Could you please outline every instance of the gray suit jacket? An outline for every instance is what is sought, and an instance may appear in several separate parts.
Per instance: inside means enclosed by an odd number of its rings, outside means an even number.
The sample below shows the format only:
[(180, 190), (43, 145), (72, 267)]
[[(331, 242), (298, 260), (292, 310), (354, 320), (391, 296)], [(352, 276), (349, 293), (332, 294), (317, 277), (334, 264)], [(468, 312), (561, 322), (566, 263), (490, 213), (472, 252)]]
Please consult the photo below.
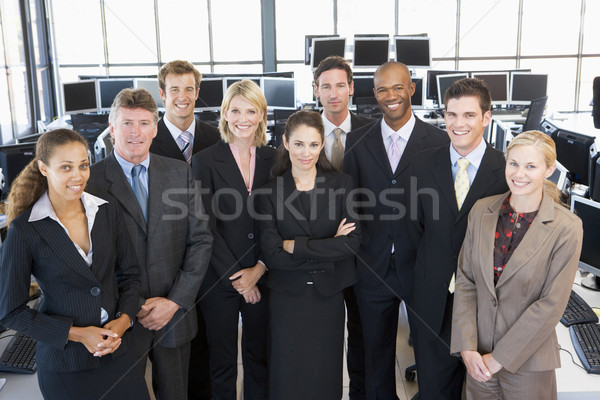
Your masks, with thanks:
[(142, 271), (141, 302), (150, 297), (166, 297), (182, 307), (162, 330), (152, 332), (156, 340), (160, 340), (160, 344), (166, 347), (176, 347), (194, 338), (197, 330), (196, 313), (194, 309), (196, 296), (207, 269), (211, 253), (212, 239), (207, 217), (190, 168), (185, 162), (151, 154), (148, 172), (148, 224), (144, 219), (141, 209), (129, 184), (113, 153), (91, 167), (91, 176), (86, 190), (100, 197), (108, 199), (114, 198), (121, 207), (124, 222), (130, 234)]
[(500, 208), (508, 193), (479, 200), (470, 212), (467, 232), (460, 255), (454, 300), (451, 347), (451, 353), (474, 349), (482, 354), (490, 353), (508, 372), (549, 370), (560, 367), (559, 349), (555, 329), (568, 302), (581, 250), (583, 232), (581, 220), (565, 208), (557, 204), (549, 196), (544, 196), (538, 213), (521, 242), (509, 260), (496, 286), (493, 279), (493, 262), (494, 236)]

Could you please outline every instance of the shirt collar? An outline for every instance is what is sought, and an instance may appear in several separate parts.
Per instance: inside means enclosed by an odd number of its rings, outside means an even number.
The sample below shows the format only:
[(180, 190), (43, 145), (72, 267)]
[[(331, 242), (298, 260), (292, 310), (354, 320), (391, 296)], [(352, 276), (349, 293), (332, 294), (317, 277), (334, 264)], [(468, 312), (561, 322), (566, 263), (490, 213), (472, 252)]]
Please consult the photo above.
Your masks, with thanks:
[(452, 165), (456, 165), (457, 160), (460, 158), (466, 158), (472, 166), (473, 165), (478, 170), (482, 160), (482, 159), (486, 150), (487, 144), (482, 138), (481, 141), (477, 147), (467, 155), (463, 157), (457, 152), (450, 143), (450, 156)]
[[(118, 151), (114, 151), (114, 154), (117, 161), (121, 167), (124, 172), (126, 176), (131, 176), (131, 172), (132, 168), (136, 165), (126, 160), (120, 156), (117, 152)], [(147, 157), (140, 163), (139, 164), (144, 166), (147, 171), (149, 167), (150, 158), (150, 154), (148, 153)]]
[(381, 128), (382, 134), (384, 141), (388, 139), (391, 135), (395, 133), (399, 135), (403, 139), (407, 142), (410, 138), (412, 132), (414, 128), (416, 120), (415, 116), (411, 113), (410, 119), (397, 131), (395, 131), (386, 123), (384, 118), (381, 119)]
[[(167, 128), (174, 139), (177, 140), (183, 131), (176, 127), (172, 122), (167, 119), (166, 113), (163, 117), (163, 120)], [(190, 133), (193, 138), (194, 135), (196, 122), (194, 117), (193, 121), (192, 122), (188, 128), (185, 130)]]
[[(338, 127), (328, 120), (324, 113), (323, 112), (322, 117), (324, 128), (325, 136), (327, 136), (331, 134), (333, 134), (333, 130)], [(351, 116), (349, 110), (348, 113), (344, 121), (338, 126), (346, 133), (350, 132), (351, 128)]]
[[(506, 215), (515, 213), (515, 212), (512, 208), (509, 201), (510, 197), (510, 193), (504, 200), (501, 206), (499, 211), (500, 215)], [(529, 223), (531, 224), (538, 212), (538, 210), (526, 213), (521, 213), (519, 214), (519, 218), (523, 218), (524, 219)]]
[[(49, 199), (47, 190), (36, 202), (33, 206), (28, 222), (32, 222), (41, 220), (47, 217), (59, 222), (58, 218)], [(87, 216), (94, 215), (97, 213), (99, 206), (107, 202), (107, 201), (83, 191), (81, 198), (81, 201), (84, 207)]]

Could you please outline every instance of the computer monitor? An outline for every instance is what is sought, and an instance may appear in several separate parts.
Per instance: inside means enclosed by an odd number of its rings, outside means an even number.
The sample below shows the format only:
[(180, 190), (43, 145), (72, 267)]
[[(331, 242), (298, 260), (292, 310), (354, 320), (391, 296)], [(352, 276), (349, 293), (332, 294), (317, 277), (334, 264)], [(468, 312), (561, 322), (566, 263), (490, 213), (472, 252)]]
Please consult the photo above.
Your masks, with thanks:
[(115, 98), (120, 91), (127, 88), (134, 88), (134, 79), (119, 79), (111, 78), (109, 79), (100, 79), (96, 80), (97, 84), (98, 102), (98, 111), (110, 111), (111, 106)]
[(556, 148), (557, 158), (569, 171), (569, 177), (571, 182), (578, 183), (589, 186), (589, 164), (590, 154), (595, 150), (595, 137), (590, 136), (565, 130), (559, 129), (554, 137)]
[(532, 100), (547, 96), (547, 88), (548, 74), (537, 74), (522, 72), (512, 72), (510, 79), (510, 103), (517, 105), (529, 105)]
[(64, 113), (67, 114), (83, 113), (88, 112), (97, 112), (98, 110), (97, 99), (96, 80), (85, 80), (76, 82), (64, 83), (62, 84), (64, 104)]
[(279, 109), (289, 109), (296, 110), (295, 79), (272, 77), (263, 77), (261, 86), (267, 102), (268, 110)]
[[(339, 38), (339, 37), (338, 33), (334, 35), (305, 35), (305, 65), (312, 65), (312, 51), (313, 39), (335, 38)], [(344, 57), (344, 55), (341, 56)], [(345, 52), (345, 47), (344, 50)]]
[(426, 98), (430, 100), (438, 101), (438, 104), (443, 102), (443, 98), (438, 100), (438, 93), (437, 78), (436, 80), (437, 75), (442, 75), (462, 73), (462, 71), (448, 70), (428, 70), (426, 77)]
[(460, 79), (468, 77), (468, 73), (464, 72), (465, 73), (457, 73), (442, 75), (437, 75), (436, 78), (437, 82), (438, 98), (438, 103), (441, 109), (443, 107), (443, 103), (444, 95), (446, 91), (450, 86), (454, 82)]
[(0, 190), (1, 198), (6, 199), (10, 190), (11, 184), (16, 177), (35, 156), (35, 143), (29, 142), (17, 144), (7, 145), (0, 146), (0, 168), (4, 177), (4, 185)]
[(412, 81), (415, 85), (415, 91), (411, 98), (411, 105), (413, 109), (422, 109), (425, 107), (424, 100), (424, 92), (423, 77), (412, 77)]
[(500, 151), (505, 152), (507, 143), (507, 139), (511, 136), (510, 128), (501, 121), (497, 120), (494, 120), (494, 128), (493, 135), (494, 139), (493, 144), (494, 148)]
[[(223, 100), (224, 92), (224, 78), (205, 78), (201, 80), (199, 95), (195, 103), (195, 110), (200, 111), (216, 110), (220, 109)], [(236, 80), (243, 79), (240, 78)]]
[(561, 192), (565, 193), (568, 180), (567, 176), (569, 171), (558, 161), (556, 161), (556, 168), (552, 175), (546, 179), (554, 183)]
[(354, 39), (354, 49), (353, 66), (355, 67), (376, 68), (388, 61), (389, 61), (389, 37), (385, 36), (360, 36), (356, 35)]
[(250, 80), (257, 84), (260, 88), (261, 84), (261, 78), (259, 77), (239, 76), (235, 76), (233, 77), (226, 77), (225, 80), (225, 89), (226, 89), (233, 84), (241, 80), (246, 79)]
[(492, 99), (492, 104), (496, 105), (507, 104), (509, 101), (509, 71), (503, 72), (474, 72), (470, 75), (474, 78), (483, 80), (490, 91)]
[(163, 101), (160, 96), (158, 80), (157, 78), (138, 78), (134, 80), (134, 88), (142, 88), (147, 90), (152, 96), (155, 101), (157, 106), (160, 110), (164, 110), (165, 106)]
[(354, 93), (352, 97), (352, 102), (354, 105), (361, 104), (376, 104), (376, 102), (373, 91), (374, 87), (374, 79), (373, 75), (356, 75), (353, 77), (354, 87)]
[(592, 275), (582, 281), (582, 285), (594, 290), (600, 290), (600, 217), (600, 203), (578, 196), (571, 196), (571, 211), (578, 215), (582, 222), (584, 231), (583, 236), (582, 249), (579, 262), (579, 268), (591, 273)]
[(334, 37), (317, 38), (312, 39), (310, 63), (312, 69), (315, 70), (321, 61), (329, 56), (338, 55), (336, 56), (345, 57), (346, 38)]
[(394, 36), (395, 50), (395, 60), (405, 64), (409, 68), (430, 68), (431, 66), (430, 39), (428, 37), (416, 36)]

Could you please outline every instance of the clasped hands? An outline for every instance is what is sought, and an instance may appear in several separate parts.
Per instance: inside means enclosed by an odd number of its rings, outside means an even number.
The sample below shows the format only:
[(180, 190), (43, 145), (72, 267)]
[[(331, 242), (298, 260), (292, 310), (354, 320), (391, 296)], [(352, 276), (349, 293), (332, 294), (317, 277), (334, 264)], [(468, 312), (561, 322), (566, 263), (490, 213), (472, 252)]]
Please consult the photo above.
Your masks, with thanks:
[(91, 326), (83, 327), (71, 327), (68, 334), (68, 340), (81, 343), (85, 346), (87, 350), (95, 356), (100, 357), (112, 353), (118, 349), (121, 343), (121, 338), (125, 331), (129, 328), (131, 320), (126, 314), (122, 314), (117, 318), (110, 321), (102, 327)]
[(257, 262), (254, 267), (244, 268), (238, 271), (229, 277), (233, 287), (239, 294), (243, 296), (246, 303), (255, 304), (261, 300), (261, 295), (260, 291), (256, 285), (258, 281), (267, 270), (266, 266), (261, 262)]
[(479, 382), (486, 382), (496, 373), (502, 369), (502, 365), (493, 357), (491, 353), (485, 354), (482, 356), (478, 351), (462, 351), (461, 354), (463, 360), (467, 368), (467, 371), (472, 378)]

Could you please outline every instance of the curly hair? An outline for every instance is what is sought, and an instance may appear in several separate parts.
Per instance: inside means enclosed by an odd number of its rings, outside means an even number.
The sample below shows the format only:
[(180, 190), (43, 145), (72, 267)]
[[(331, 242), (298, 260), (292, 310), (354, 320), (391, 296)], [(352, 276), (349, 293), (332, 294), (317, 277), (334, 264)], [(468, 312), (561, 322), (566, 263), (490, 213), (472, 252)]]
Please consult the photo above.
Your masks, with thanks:
[(88, 149), (88, 141), (75, 131), (68, 129), (57, 129), (43, 134), (37, 141), (36, 146), (35, 157), (19, 174), (12, 183), (7, 202), (4, 207), (4, 212), (7, 216), (8, 223), (34, 204), (48, 188), (47, 179), (41, 173), (38, 166), (38, 160), (47, 165), (58, 147), (74, 142), (80, 143)]

